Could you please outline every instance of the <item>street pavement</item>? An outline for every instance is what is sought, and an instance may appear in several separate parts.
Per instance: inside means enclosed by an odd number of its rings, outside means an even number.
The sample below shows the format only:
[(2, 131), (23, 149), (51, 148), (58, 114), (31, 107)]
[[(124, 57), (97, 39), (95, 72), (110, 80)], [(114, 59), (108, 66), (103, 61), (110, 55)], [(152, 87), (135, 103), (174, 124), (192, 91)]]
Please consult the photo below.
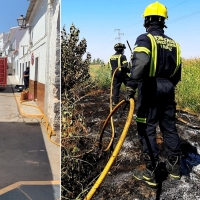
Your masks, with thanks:
[(28, 102), (25, 104), (19, 102), (20, 93), (15, 91), (15, 85), (18, 84), (14, 76), (8, 76), (8, 82), (6, 90), (0, 89), (0, 142), (1, 140), (0, 149), (0, 194), (0, 200), (56, 200), (60, 199), (60, 153), (59, 138), (54, 135), (50, 140), (46, 129), (41, 119), (43, 114), (37, 107), (36, 102), (32, 101)]

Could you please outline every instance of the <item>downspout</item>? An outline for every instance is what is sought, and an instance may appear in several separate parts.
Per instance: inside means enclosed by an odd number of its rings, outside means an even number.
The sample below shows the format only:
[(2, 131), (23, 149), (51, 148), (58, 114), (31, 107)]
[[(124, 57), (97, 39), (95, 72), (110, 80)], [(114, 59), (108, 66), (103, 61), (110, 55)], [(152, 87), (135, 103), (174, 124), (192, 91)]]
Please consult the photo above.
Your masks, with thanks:
[(29, 44), (30, 48), (29, 46), (30, 50), (32, 46), (32, 42), (31, 31), (32, 27), (31, 26), (27, 29), (29, 29)]
[(46, 63), (45, 72), (46, 76), (45, 85), (45, 89), (44, 106), (44, 114), (45, 112), (46, 116), (48, 116), (48, 112), (49, 98), (49, 88), (51, 84), (52, 83), (48, 82), (52, 80), (49, 78), (49, 61), (50, 55), (49, 57), (50, 44), (51, 30), (51, 26), (52, 10), (52, 0), (48, 0), (47, 7), (47, 23), (46, 30), (47, 40), (46, 45), (47, 43), (46, 48)]

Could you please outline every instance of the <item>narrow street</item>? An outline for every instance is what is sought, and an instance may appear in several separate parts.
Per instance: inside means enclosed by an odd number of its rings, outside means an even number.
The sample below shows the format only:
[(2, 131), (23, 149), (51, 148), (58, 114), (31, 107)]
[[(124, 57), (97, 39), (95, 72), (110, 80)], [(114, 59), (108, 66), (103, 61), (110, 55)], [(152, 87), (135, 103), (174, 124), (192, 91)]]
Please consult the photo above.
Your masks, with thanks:
[[(0, 92), (0, 139), (1, 143), (0, 148), (0, 161), (1, 159), (0, 175), (1, 179), (0, 184), (0, 200), (56, 200), (60, 199), (60, 147), (49, 140), (45, 127), (41, 122), (41, 118), (37, 118), (38, 114), (36, 112), (34, 107), (27, 106), (27, 108), (23, 108), (24, 113), (28, 112), (27, 117), (20, 115), (20, 104), (17, 103), (16, 96), (20, 97), (20, 93), (15, 90), (15, 85), (18, 84), (14, 76), (8, 76), (8, 82), (5, 90), (1, 89)], [(28, 117), (29, 113), (31, 117)]]

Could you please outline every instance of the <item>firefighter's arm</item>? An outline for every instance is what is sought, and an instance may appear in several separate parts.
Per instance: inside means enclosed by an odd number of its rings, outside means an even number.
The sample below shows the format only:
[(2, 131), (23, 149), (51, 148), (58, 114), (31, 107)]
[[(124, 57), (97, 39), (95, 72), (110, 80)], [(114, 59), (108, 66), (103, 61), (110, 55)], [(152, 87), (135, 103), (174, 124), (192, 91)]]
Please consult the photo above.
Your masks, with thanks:
[(178, 69), (174, 75), (170, 78), (170, 80), (175, 87), (177, 85), (180, 80), (181, 82), (181, 69), (182, 71), (181, 67), (181, 63)]
[(131, 62), (132, 69), (131, 67), (131, 75), (130, 77), (134, 80), (140, 81), (144, 77), (145, 71), (149, 71), (151, 53), (150, 48), (151, 50), (151, 43), (149, 39), (146, 35), (142, 35), (137, 38), (133, 51), (133, 54), (131, 60), (132, 64)]
[(134, 81), (130, 79), (127, 81), (126, 89), (125, 100), (128, 101), (131, 99), (129, 98), (134, 98), (136, 91), (136, 90), (138, 86), (138, 82)]
[(147, 69), (149, 65), (150, 59), (150, 58), (146, 53), (142, 52), (135, 52), (132, 61), (131, 76), (130, 74), (131, 79), (139, 81), (143, 79), (145, 69)]
[(180, 46), (177, 42), (177, 47), (176, 52), (177, 50), (177, 57), (178, 55), (177, 60), (177, 66), (173, 74), (170, 78), (171, 81), (174, 86), (176, 86), (181, 79), (182, 62), (181, 53)]
[(125, 71), (127, 72), (125, 73), (130, 73), (130, 69), (128, 67), (128, 62), (125, 55), (122, 55), (121, 58), (121, 64), (124, 70)]
[(30, 75), (27, 74), (23, 74), (24, 77), (28, 77)]
[(110, 58), (108, 62), (108, 67), (110, 70), (110, 76), (112, 79), (112, 73), (113, 75), (112, 71), (112, 67), (110, 62)]

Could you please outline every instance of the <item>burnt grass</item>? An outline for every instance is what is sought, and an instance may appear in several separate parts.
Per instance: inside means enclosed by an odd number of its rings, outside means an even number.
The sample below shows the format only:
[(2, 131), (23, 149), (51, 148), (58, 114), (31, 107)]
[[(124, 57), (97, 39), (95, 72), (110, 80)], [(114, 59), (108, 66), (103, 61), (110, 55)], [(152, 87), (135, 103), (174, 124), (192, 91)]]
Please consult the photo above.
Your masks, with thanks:
[[(80, 157), (80, 166), (78, 170), (72, 171), (67, 180), (62, 180), (62, 184), (70, 191), (67, 195), (67, 199), (83, 199), (91, 189), (100, 174), (103, 170), (112, 152), (115, 147), (123, 129), (126, 121), (129, 108), (129, 105), (122, 105), (113, 116), (115, 131), (115, 136), (113, 144), (108, 151), (103, 151), (107, 146), (111, 137), (111, 133), (110, 120), (106, 127), (102, 139), (102, 145), (100, 150), (99, 143), (100, 134), (103, 124), (109, 113), (110, 107), (110, 90), (95, 90), (88, 96), (82, 98), (77, 107), (78, 110), (82, 111), (85, 118), (85, 126), (87, 129), (87, 137), (80, 140), (79, 145), (80, 151), (83, 150), (88, 149), (87, 153)], [(164, 167), (164, 161), (166, 157), (162, 134), (157, 127), (157, 143), (161, 153), (160, 152), (161, 165), (163, 170), (159, 178), (161, 184), (157, 189), (150, 188), (140, 181), (134, 179), (131, 171), (137, 167), (143, 168), (144, 164), (141, 157), (141, 146), (138, 141), (137, 130), (137, 126), (133, 115), (133, 118), (125, 140), (119, 153), (115, 161), (106, 177), (93, 196), (92, 199), (97, 200), (108, 200), (106, 199), (118, 200), (127, 199), (125, 200), (165, 199), (182, 199), (181, 194), (177, 195), (175, 191), (174, 194), (166, 195), (169, 188), (174, 189), (180, 185), (180, 181), (175, 181), (168, 178), (167, 173)], [(191, 116), (189, 121), (187, 116), (182, 111), (178, 111), (178, 116), (185, 120), (181, 122), (177, 120), (177, 124), (184, 128), (178, 128), (179, 135), (181, 135), (183, 130), (188, 128), (192, 122), (196, 129), (200, 123), (198, 116)], [(182, 144), (183, 156), (188, 154), (188, 152), (192, 152), (197, 153), (196, 148), (191, 146), (186, 140), (182, 140)], [(192, 170), (186, 167), (185, 174), (187, 178)], [(121, 99), (123, 99), (124, 94), (122, 90), (121, 95)], [(195, 188), (195, 190), (200, 190), (200, 188)], [(197, 141), (200, 141), (199, 136)], [(184, 123), (185, 121), (190, 123)]]

